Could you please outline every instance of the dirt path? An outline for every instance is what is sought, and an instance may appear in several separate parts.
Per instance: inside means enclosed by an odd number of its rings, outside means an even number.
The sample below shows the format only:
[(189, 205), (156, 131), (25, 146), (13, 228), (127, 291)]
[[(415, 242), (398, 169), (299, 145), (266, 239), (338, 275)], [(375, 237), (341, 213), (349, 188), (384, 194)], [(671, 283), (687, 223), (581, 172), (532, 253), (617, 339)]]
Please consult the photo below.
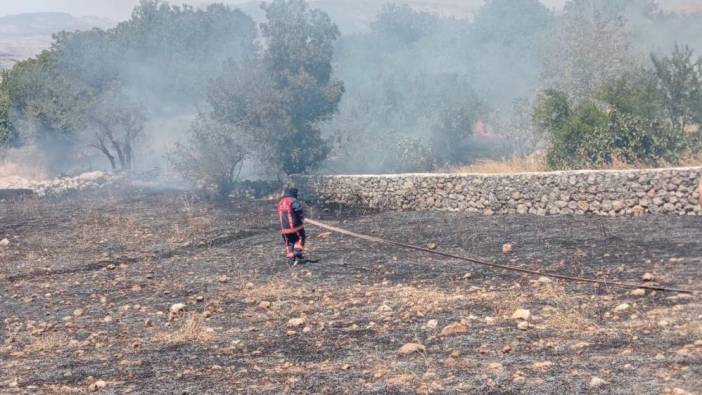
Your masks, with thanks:
[[(699, 298), (657, 292), (638, 297), (623, 289), (541, 280), (325, 234), (310, 228), (310, 254), (323, 260), (319, 263), (291, 269), (284, 262), (272, 202), (243, 202), (226, 206), (211, 204), (177, 193), (130, 193), (59, 199), (0, 202), (0, 239), (7, 237), (11, 245), (0, 249), (0, 393), (78, 393), (98, 390), (107, 393), (414, 393), (660, 393), (678, 388), (693, 392), (702, 387), (702, 303)], [(652, 273), (656, 284), (702, 288), (702, 221), (696, 218), (650, 217), (623, 219), (576, 217), (472, 217), (443, 213), (379, 213), (347, 217), (341, 213), (342, 225), (355, 231), (418, 244), (436, 243), (441, 250), (527, 267), (638, 283), (646, 272)], [(421, 344), (423, 350), (403, 356), (397, 352), (406, 343)], [(529, 310), (529, 320), (511, 319), (517, 309)], [(186, 306), (169, 321), (169, 308), (179, 302)], [(514, 251), (506, 257), (501, 252), (503, 242), (513, 243)], [(314, 213), (332, 221), (329, 213)]]

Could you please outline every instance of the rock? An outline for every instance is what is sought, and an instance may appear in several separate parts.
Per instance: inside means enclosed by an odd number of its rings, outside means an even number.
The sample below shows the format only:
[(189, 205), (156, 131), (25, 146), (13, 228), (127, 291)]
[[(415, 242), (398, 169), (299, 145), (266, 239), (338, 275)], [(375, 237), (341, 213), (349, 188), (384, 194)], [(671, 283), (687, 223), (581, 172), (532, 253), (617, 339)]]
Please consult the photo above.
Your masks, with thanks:
[(538, 277), (537, 282), (544, 284), (551, 283), (554, 281), (550, 278), (545, 276)]
[(10, 245), (10, 241), (6, 238), (5, 238), (1, 240), (0, 241), (0, 247), (6, 247)]
[(511, 253), (513, 249), (512, 244), (508, 243), (504, 243), (502, 247), (502, 253), (506, 255)]
[(588, 385), (589, 388), (598, 388), (603, 386), (607, 384), (607, 382), (600, 378), (595, 376), (593, 376), (590, 381)]
[(261, 301), (258, 305), (259, 308), (268, 309), (272, 306), (271, 302), (267, 301)]
[(426, 348), (421, 344), (417, 343), (408, 343), (404, 345), (397, 351), (401, 355), (409, 355), (414, 353), (425, 352)]
[(307, 333), (311, 332), (312, 329), (308, 326), (305, 326), (302, 331), (303, 333)]
[(471, 279), (472, 277), (472, 273), (468, 272), (469, 273), (465, 273), (463, 277), (463, 279)]
[(150, 319), (146, 319), (144, 322), (144, 326), (148, 328), (153, 326), (152, 320)]
[(103, 318), (103, 322), (107, 323), (111, 323), (113, 320), (111, 316), (109, 315), (108, 315)]
[(522, 321), (518, 323), (517, 328), (524, 331), (528, 329), (529, 327), (529, 326), (528, 322), (524, 321)]
[(73, 310), (73, 316), (75, 317), (79, 317), (83, 316), (84, 312), (85, 311), (81, 308), (80, 308)]
[(297, 332), (293, 330), (288, 330), (286, 333), (287, 336), (293, 336), (297, 334)]
[(109, 270), (114, 270), (116, 269), (116, 265), (112, 264), (108, 264), (110, 265), (107, 265), (106, 269)]
[(323, 232), (318, 235), (318, 238), (322, 239), (326, 239), (332, 236), (332, 232)]
[(437, 243), (433, 242), (431, 242), (427, 244), (427, 249), (432, 250), (436, 250), (437, 246), (438, 247)]
[(623, 303), (619, 305), (614, 309), (614, 312), (623, 312), (628, 310), (632, 307), (627, 303)]
[(436, 319), (432, 319), (432, 320), (427, 321), (426, 326), (428, 328), (433, 329), (437, 327), (438, 326), (438, 322)]
[(288, 321), (287, 324), (288, 327), (298, 327), (302, 326), (306, 323), (306, 319), (304, 317), (301, 317), (297, 318), (293, 318)]
[(553, 365), (553, 363), (549, 361), (545, 361), (543, 362), (535, 362), (532, 364), (532, 368), (535, 370), (541, 370), (541, 371), (550, 369)]
[(460, 323), (454, 323), (448, 325), (443, 328), (440, 334), (440, 336), (444, 337), (457, 335), (467, 333), (468, 331), (468, 326), (464, 324)]
[(254, 284), (251, 282), (249, 282), (245, 284), (245, 287), (248, 289), (252, 289), (254, 288)]
[(171, 306), (169, 310), (169, 320), (172, 320), (186, 309), (186, 305), (182, 303), (177, 303), (172, 305)]
[(644, 289), (639, 288), (631, 291), (630, 294), (633, 296), (645, 296), (646, 294), (646, 290)]
[(522, 320), (526, 321), (530, 319), (531, 315), (530, 311), (525, 309), (518, 309), (512, 314), (511, 319), (516, 320)]
[(642, 276), (642, 280), (648, 282), (653, 281), (654, 279), (654, 275), (651, 273), (647, 272)]
[(229, 281), (229, 277), (225, 275), (222, 275), (218, 277), (218, 281), (221, 283), (227, 283)]
[(89, 385), (89, 388), (88, 388), (90, 392), (96, 392), (102, 389), (106, 388), (107, 384), (106, 382), (102, 380), (99, 380)]
[(502, 364), (497, 362), (492, 362), (486, 367), (490, 370), (494, 372), (499, 372), (503, 370), (504, 368)]

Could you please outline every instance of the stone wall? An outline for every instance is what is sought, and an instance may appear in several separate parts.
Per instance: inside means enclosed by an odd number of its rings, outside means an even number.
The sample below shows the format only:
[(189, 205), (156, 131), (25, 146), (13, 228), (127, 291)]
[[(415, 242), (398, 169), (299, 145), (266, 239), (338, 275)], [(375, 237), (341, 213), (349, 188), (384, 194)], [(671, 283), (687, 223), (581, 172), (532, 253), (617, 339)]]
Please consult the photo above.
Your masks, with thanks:
[(613, 171), (580, 171), (502, 174), (421, 174), (342, 176), (299, 176), (293, 180), (305, 199), (323, 205), (335, 204), (380, 209), (407, 210), (443, 210), (488, 215), (513, 214), (553, 215), (560, 214), (639, 215), (650, 213), (660, 213), (674, 215), (702, 215), (698, 189), (702, 172), (702, 167)]

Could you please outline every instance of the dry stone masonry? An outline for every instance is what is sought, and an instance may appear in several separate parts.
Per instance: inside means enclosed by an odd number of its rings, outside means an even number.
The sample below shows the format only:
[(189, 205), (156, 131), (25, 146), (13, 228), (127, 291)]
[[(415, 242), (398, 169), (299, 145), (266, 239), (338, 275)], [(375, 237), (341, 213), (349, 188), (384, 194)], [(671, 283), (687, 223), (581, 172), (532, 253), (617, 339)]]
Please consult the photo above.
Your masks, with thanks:
[(637, 170), (592, 170), (536, 173), (493, 174), (424, 174), (337, 176), (302, 176), (294, 178), (294, 182), (306, 199), (322, 205), (343, 205), (379, 209), (406, 210), (442, 210), (487, 215), (521, 214), (546, 215), (589, 214), (612, 216), (628, 215), (633, 216), (651, 213), (674, 215), (702, 215), (698, 188), (702, 174), (702, 167)]

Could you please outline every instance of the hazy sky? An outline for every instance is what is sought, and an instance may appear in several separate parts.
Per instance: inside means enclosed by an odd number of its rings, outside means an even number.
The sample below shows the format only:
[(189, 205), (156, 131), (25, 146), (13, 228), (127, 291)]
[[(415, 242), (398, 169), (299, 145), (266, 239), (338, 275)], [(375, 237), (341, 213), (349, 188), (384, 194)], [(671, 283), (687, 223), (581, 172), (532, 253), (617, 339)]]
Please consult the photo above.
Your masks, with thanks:
[[(139, 0), (0, 0), (0, 16), (30, 12), (44, 12), (48, 11), (57, 12), (67, 12), (76, 16), (95, 16), (106, 17), (118, 21), (128, 18), (133, 7), (138, 4)], [(176, 4), (186, 3), (196, 5), (200, 5), (215, 2), (220, 2), (232, 4), (251, 2), (251, 0), (220, 0), (216, 1), (212, 0), (174, 0), (169, 3)], [(560, 6), (565, 0), (541, 0), (549, 6)], [(455, 0), (459, 4), (464, 1), (471, 3), (477, 0)], [(392, 0), (377, 0), (381, 4), (392, 2)]]

